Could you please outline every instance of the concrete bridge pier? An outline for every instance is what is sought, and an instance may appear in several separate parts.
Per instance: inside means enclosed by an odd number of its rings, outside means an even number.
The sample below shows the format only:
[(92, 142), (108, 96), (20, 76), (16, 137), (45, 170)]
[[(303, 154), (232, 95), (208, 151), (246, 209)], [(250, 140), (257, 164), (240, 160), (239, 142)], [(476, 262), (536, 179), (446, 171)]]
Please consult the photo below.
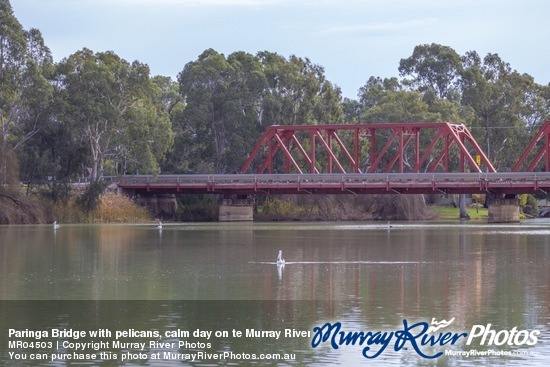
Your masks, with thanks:
[(174, 194), (156, 194), (154, 195), (140, 196), (135, 199), (137, 203), (141, 206), (147, 207), (151, 213), (152, 213), (156, 216), (173, 216), (176, 212), (178, 205), (177, 200)]
[(220, 200), (219, 209), (219, 222), (253, 221), (253, 210), (254, 200), (253, 198), (231, 197), (224, 197)]
[(494, 197), (488, 198), (488, 223), (516, 223), (520, 221), (520, 210), (519, 199), (514, 195), (507, 195), (503, 197)]

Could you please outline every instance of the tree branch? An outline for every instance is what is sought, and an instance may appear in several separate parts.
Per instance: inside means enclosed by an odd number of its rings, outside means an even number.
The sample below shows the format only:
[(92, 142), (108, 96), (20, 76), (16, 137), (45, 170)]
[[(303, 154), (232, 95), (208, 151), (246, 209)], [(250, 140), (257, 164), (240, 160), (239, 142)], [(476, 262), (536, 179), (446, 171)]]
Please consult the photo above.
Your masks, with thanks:
[(20, 201), (6, 194), (4, 194), (0, 192), (0, 197), (4, 197), (9, 199), (15, 203), (15, 204), (19, 206), (21, 205)]

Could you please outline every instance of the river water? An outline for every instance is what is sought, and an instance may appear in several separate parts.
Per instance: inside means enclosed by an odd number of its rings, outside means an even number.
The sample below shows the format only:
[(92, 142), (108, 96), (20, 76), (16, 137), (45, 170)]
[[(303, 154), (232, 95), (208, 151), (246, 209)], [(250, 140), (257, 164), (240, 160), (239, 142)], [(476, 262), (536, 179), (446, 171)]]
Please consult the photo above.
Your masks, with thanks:
[[(532, 220), (510, 225), (490, 225), (482, 223), (392, 223), (391, 228), (385, 223), (231, 223), (165, 224), (161, 231), (154, 225), (63, 225), (55, 231), (51, 226), (0, 226), (0, 365), (147, 365), (294, 365), (313, 366), (398, 365), (471, 366), (475, 365), (546, 366), (550, 357), (550, 221)], [(324, 342), (316, 332), (326, 323), (341, 325), (341, 332), (372, 332), (368, 338), (353, 345), (331, 345), (331, 337)], [(452, 320), (450, 326), (424, 333), (425, 326)], [(275, 263), (279, 249), (283, 251), (284, 267)], [(431, 343), (421, 339), (424, 334), (433, 335)], [(399, 335), (410, 335), (409, 340), (399, 339)]]

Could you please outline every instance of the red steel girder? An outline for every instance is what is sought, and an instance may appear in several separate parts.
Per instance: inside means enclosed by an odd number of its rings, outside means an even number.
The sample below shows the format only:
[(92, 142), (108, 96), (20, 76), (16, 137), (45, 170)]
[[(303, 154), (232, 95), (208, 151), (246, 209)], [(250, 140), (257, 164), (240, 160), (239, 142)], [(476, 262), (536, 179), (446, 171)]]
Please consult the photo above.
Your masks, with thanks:
[[(348, 170), (354, 173), (362, 173), (361, 166), (366, 173), (389, 172), (434, 172), (439, 169), (445, 172), (457, 171), (466, 172), (467, 167), (473, 172), (483, 172), (476, 160), (475, 155), (485, 165), (488, 172), (495, 172), (494, 168), (464, 124), (438, 123), (397, 123), (334, 125), (274, 125), (267, 128), (239, 172), (244, 173), (256, 158), (262, 162), (257, 173), (273, 173), (275, 156), (281, 151), (284, 162), (285, 173), (321, 173), (320, 166), (324, 167), (323, 173), (333, 173), (333, 167), (340, 173), (344, 173)], [(451, 167), (452, 152), (459, 160), (458, 167)], [(341, 134), (347, 134), (347, 140), (342, 138)], [(422, 144), (422, 138), (430, 141)], [(353, 147), (346, 146), (348, 140)], [(304, 146), (309, 146), (309, 154)], [(305, 163), (300, 166), (299, 160)], [(412, 143), (412, 151), (408, 148)]]
[(533, 172), (544, 156), (544, 172), (550, 172), (550, 121), (545, 121), (524, 152), (512, 170), (514, 172), (519, 172), (521, 167), (526, 163), (529, 163), (528, 158), (535, 150), (537, 143), (542, 140), (543, 143), (527, 168), (526, 172)]

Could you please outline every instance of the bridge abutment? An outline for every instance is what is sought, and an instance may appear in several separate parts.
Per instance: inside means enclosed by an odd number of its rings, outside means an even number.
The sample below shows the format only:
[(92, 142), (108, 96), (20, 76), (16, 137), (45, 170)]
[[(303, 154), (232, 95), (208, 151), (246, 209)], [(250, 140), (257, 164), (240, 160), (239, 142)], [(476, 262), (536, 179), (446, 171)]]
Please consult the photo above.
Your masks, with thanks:
[(156, 216), (173, 216), (176, 212), (178, 205), (177, 200), (174, 194), (155, 194), (157, 195), (144, 196), (140, 196), (135, 199), (137, 204), (144, 207), (147, 207), (151, 213), (152, 213)]
[(490, 198), (488, 204), (488, 223), (516, 223), (520, 221), (520, 210), (519, 199), (515, 198)]
[(219, 208), (219, 222), (226, 222), (249, 221), (253, 221), (253, 199), (245, 198), (246, 199), (238, 198), (235, 199), (231, 198), (224, 198), (220, 201)]

